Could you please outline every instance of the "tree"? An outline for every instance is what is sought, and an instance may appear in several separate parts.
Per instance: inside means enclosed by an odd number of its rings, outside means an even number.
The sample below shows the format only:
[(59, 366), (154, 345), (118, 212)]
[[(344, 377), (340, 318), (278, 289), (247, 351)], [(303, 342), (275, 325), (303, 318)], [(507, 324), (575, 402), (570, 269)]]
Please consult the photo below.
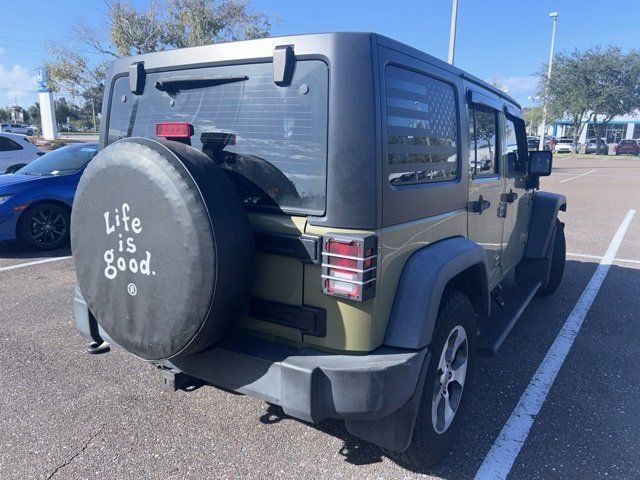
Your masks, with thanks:
[(614, 117), (631, 113), (640, 108), (640, 52), (632, 51), (624, 55), (618, 47), (610, 47), (603, 50), (599, 48), (590, 49), (585, 52), (585, 62), (588, 67), (589, 76), (586, 87), (586, 92), (590, 99), (591, 119), (594, 123), (597, 138), (603, 137), (606, 131), (606, 126)]
[(538, 73), (539, 81), (539, 93), (546, 98), (552, 114), (569, 117), (574, 127), (574, 146), (576, 145), (585, 121), (594, 122), (598, 139), (603, 136), (607, 125), (614, 117), (631, 113), (640, 108), (640, 52), (634, 51), (624, 54), (619, 47), (609, 47), (605, 49), (597, 47), (582, 51), (576, 50), (569, 54), (565, 53), (558, 54), (554, 61), (553, 75), (549, 83), (546, 77), (546, 66), (542, 67)]
[(55, 105), (55, 112), (56, 120), (59, 125), (66, 124), (68, 120), (79, 120), (81, 116), (79, 107), (73, 103), (67, 101), (64, 97), (60, 97), (62, 98), (57, 99)]
[(525, 123), (529, 129), (529, 134), (533, 136), (534, 127), (538, 127), (542, 123), (543, 113), (541, 106), (535, 106), (531, 107), (524, 107), (523, 112)]
[[(165, 19), (158, 15), (156, 2), (152, 1), (146, 10), (138, 10), (127, 2), (117, 1), (108, 5), (107, 17), (110, 25), (109, 33), (117, 56), (126, 56), (153, 52), (159, 50), (166, 45), (166, 32)], [(105, 51), (114, 55), (110, 50)]]
[[(45, 64), (49, 86), (53, 91), (65, 92), (74, 97), (81, 97), (95, 105), (101, 105), (104, 88), (104, 81), (108, 65), (106, 59), (96, 62), (90, 60), (89, 56), (79, 50), (63, 44), (51, 44), (50, 51), (55, 59)], [(95, 126), (96, 120), (95, 113), (92, 120)]]
[(269, 35), (270, 25), (269, 18), (262, 14), (251, 13), (246, 2), (234, 0), (170, 0), (168, 12), (169, 21), (167, 25), (166, 44), (178, 48), (245, 39), (263, 38)]
[(146, 8), (137, 8), (128, 1), (113, 1), (105, 0), (107, 27), (106, 33), (86, 24), (79, 24), (76, 28), (76, 46), (66, 42), (51, 43), (49, 48), (52, 59), (46, 65), (50, 86), (54, 90), (68, 93), (94, 103), (95, 109), (99, 109), (109, 62), (118, 57), (148, 53), (164, 49), (195, 46), (226, 41), (267, 37), (270, 29), (270, 19), (263, 14), (251, 12), (247, 1), (240, 0), (151, 0)]
[(582, 127), (589, 111), (589, 100), (585, 93), (585, 86), (588, 74), (588, 67), (582, 52), (575, 50), (571, 53), (559, 53), (554, 59), (553, 74), (550, 83), (547, 78), (547, 66), (543, 65), (538, 73), (539, 81), (539, 95), (547, 99), (548, 110), (552, 117), (564, 117), (570, 119), (573, 127), (573, 144), (576, 148)]
[(41, 124), (40, 109), (39, 103), (35, 102), (32, 106), (28, 107), (27, 112), (29, 117), (32, 124), (39, 125)]

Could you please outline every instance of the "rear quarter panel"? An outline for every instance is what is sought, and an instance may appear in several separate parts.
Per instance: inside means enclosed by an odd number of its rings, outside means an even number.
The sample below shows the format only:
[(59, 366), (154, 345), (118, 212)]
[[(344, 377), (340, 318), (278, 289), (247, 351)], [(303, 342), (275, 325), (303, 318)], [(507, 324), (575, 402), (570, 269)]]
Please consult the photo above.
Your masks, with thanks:
[(324, 235), (331, 232), (338, 233), (373, 233), (378, 235), (378, 266), (376, 290), (376, 296), (368, 301), (360, 303), (340, 299), (322, 294), (321, 266), (315, 265), (305, 265), (304, 300), (306, 304), (327, 309), (327, 337), (304, 336), (304, 342), (324, 349), (340, 351), (367, 352), (379, 347), (383, 341), (394, 300), (399, 279), (405, 264), (410, 255), (417, 250), (443, 239), (458, 236), (466, 236), (467, 214), (466, 210), (459, 210), (411, 222), (404, 223), (369, 232), (339, 230), (308, 225), (306, 230), (307, 234)]

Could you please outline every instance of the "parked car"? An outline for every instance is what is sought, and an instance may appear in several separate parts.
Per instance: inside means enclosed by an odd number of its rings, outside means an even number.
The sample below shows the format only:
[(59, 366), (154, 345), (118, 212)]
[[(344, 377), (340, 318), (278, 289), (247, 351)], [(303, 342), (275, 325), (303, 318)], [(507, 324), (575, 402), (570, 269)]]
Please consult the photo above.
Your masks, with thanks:
[[(539, 150), (539, 146), (540, 138), (539, 136), (527, 136), (527, 146), (529, 151)], [(552, 136), (545, 136), (544, 146), (543, 150), (552, 151), (556, 143), (556, 139)]]
[[(565, 264), (565, 236), (558, 212), (567, 209), (565, 196), (539, 190), (540, 177), (552, 174), (552, 151), (527, 151), (521, 105), (502, 91), (430, 55), (377, 34), (337, 33), (270, 38), (164, 52), (114, 60), (105, 87), (105, 118), (101, 149), (80, 178), (70, 229), (78, 284), (74, 300), (75, 325), (91, 342), (90, 353), (104, 352), (114, 344), (159, 367), (166, 386), (181, 387), (196, 379), (280, 405), (286, 414), (311, 422), (341, 418), (351, 434), (381, 446), (388, 455), (420, 471), (444, 457), (464, 424), (465, 404), (473, 396), (476, 352), (495, 353), (533, 297), (550, 295), (560, 286)], [(502, 289), (502, 282), (514, 274), (516, 285)], [(470, 175), (465, 165), (472, 158)]]
[(5, 173), (12, 173), (45, 153), (41, 150), (29, 142), (26, 136), (17, 134), (1, 132), (0, 135), (0, 174)]
[(544, 150), (553, 151), (555, 146), (557, 143), (557, 141), (555, 137), (547, 135), (546, 137), (545, 135), (545, 141)]
[(574, 153), (573, 140), (572, 138), (562, 137), (558, 139), (556, 144), (554, 148), (555, 153)]
[(608, 146), (606, 143), (604, 138), (600, 138), (599, 141), (595, 138), (591, 138), (587, 140), (585, 151), (586, 154), (596, 153), (605, 155), (608, 154)]
[(33, 136), (37, 131), (37, 130), (30, 126), (13, 123), (6, 123), (0, 125), (0, 132), (14, 133), (21, 134), (29, 136)]
[(626, 154), (639, 155), (640, 153), (640, 146), (637, 140), (633, 139), (625, 139), (620, 141), (620, 143), (616, 146), (615, 151), (616, 155)]
[(21, 240), (41, 251), (56, 248), (65, 243), (69, 238), (70, 213), (77, 185), (84, 168), (98, 150), (98, 143), (81, 143), (60, 148), (44, 155), (12, 174), (0, 176), (0, 241)]
[(539, 149), (539, 137), (535, 136), (527, 136), (527, 146), (529, 151), (534, 151)]

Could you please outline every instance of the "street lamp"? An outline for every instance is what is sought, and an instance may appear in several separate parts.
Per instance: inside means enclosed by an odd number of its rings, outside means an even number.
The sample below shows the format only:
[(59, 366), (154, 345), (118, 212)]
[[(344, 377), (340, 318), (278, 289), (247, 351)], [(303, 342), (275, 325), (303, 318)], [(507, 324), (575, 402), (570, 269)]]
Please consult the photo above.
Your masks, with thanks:
[(457, 20), (458, 0), (452, 0), (452, 9), (451, 14), (450, 33), (449, 44), (448, 59), (448, 63), (452, 65), (454, 64), (455, 46), (456, 28)]
[[(535, 108), (535, 102), (539, 100), (541, 98), (538, 96), (529, 96), (526, 98), (531, 101), (532, 107), (533, 108)], [(529, 123), (529, 135), (533, 135), (533, 114)]]
[(548, 100), (548, 93), (550, 80), (551, 78), (554, 49), (558, 13), (559, 12), (555, 11), (549, 13), (549, 17), (553, 18), (553, 23), (550, 49), (547, 76), (547, 83), (543, 107), (542, 130), (539, 142), (539, 150), (544, 150), (544, 142), (546, 131)]

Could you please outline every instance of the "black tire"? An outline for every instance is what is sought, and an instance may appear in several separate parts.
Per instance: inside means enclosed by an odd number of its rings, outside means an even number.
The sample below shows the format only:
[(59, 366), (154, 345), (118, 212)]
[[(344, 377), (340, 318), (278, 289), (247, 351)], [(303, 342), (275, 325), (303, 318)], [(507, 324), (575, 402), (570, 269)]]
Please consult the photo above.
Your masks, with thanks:
[(253, 280), (254, 257), (253, 235), (244, 206), (228, 176), (212, 159), (193, 147), (181, 143), (128, 137), (101, 150), (88, 165), (79, 182), (72, 211), (71, 243), (78, 283), (88, 307), (101, 326), (118, 345), (146, 360), (176, 359), (201, 351), (222, 340), (247, 305)]
[(537, 292), (537, 296), (548, 296), (554, 293), (560, 285), (565, 268), (566, 260), (566, 243), (564, 231), (564, 224), (558, 220), (556, 220), (556, 231), (553, 248), (551, 256), (551, 262), (549, 280), (547, 284)]
[(70, 229), (70, 214), (65, 208), (59, 205), (50, 203), (42, 203), (34, 206), (25, 211), (20, 218), (18, 229), (19, 237), (22, 241), (35, 248), (43, 251), (56, 249), (68, 242)]
[(26, 133), (27, 136), (33, 136), (34, 134), (33, 130), (28, 130)]
[[(423, 472), (441, 461), (448, 453), (455, 441), (464, 422), (471, 378), (474, 368), (476, 348), (476, 316), (475, 311), (467, 296), (460, 292), (451, 290), (445, 292), (440, 307), (432, 344), (432, 355), (429, 363), (420, 405), (411, 443), (408, 449), (403, 452), (384, 451), (387, 455), (399, 463), (415, 471)], [(432, 417), (433, 401), (436, 396), (436, 389), (441, 387), (439, 365), (443, 351), (455, 329), (461, 328), (466, 332), (466, 374), (452, 421), (441, 433), (437, 432)], [(457, 355), (452, 362), (454, 364), (461, 359)], [(456, 385), (451, 381), (451, 394)]]

